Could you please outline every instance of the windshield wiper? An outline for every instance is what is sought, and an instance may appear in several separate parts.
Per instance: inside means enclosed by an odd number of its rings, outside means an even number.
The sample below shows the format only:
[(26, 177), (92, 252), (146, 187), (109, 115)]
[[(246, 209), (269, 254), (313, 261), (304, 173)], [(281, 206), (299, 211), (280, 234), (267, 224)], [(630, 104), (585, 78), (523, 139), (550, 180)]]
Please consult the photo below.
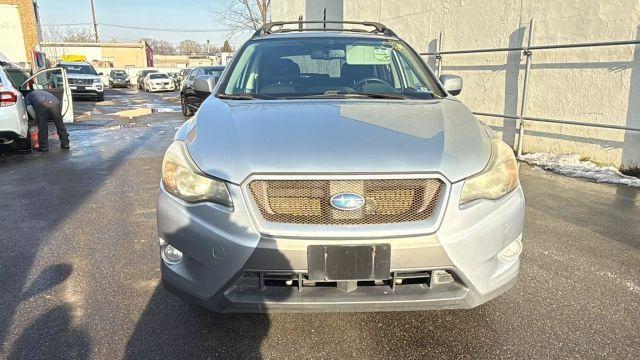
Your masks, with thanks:
[(402, 94), (382, 93), (370, 93), (348, 92), (327, 91), (323, 94), (313, 94), (293, 96), (287, 96), (286, 98), (290, 99), (301, 98), (366, 98), (389, 99), (397, 99), (402, 100), (410, 98)]
[(263, 99), (267, 100), (270, 99), (276, 99), (274, 98), (276, 97), (259, 94), (244, 93), (236, 94), (222, 94), (220, 93), (216, 95), (216, 96), (221, 99), (238, 100), (242, 100)]
[(402, 94), (384, 93), (367, 93), (356, 92), (352, 93), (349, 93), (343, 94), (348, 97), (352, 96), (356, 97), (360, 96), (361, 97), (375, 98), (382, 99), (408, 99), (408, 97)]

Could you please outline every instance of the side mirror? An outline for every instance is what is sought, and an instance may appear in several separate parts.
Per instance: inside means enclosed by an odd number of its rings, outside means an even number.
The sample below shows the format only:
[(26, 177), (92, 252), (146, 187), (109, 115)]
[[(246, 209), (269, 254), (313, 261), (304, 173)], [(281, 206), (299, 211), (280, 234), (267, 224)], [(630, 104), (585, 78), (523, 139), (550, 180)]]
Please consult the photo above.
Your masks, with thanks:
[(216, 80), (215, 76), (211, 75), (203, 75), (195, 78), (193, 82), (193, 90), (197, 96), (203, 99), (207, 98), (213, 91), (216, 84)]
[(463, 81), (461, 77), (456, 75), (442, 75), (438, 78), (443, 85), (446, 91), (453, 96), (457, 96), (462, 91)]
[(99, 73), (97, 74), (101, 76), (105, 74), (103, 72), (99, 72)]

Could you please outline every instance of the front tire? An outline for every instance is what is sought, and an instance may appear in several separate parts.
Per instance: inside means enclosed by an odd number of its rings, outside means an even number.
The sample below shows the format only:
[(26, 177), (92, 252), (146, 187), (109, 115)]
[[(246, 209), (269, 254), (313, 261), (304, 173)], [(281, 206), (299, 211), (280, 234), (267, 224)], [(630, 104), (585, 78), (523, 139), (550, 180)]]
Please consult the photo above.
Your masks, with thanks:
[(100, 94), (96, 97), (96, 99), (99, 103), (100, 102), (104, 101), (104, 93)]
[(13, 146), (17, 151), (26, 151), (31, 150), (30, 134), (28, 132), (26, 138), (16, 140)]

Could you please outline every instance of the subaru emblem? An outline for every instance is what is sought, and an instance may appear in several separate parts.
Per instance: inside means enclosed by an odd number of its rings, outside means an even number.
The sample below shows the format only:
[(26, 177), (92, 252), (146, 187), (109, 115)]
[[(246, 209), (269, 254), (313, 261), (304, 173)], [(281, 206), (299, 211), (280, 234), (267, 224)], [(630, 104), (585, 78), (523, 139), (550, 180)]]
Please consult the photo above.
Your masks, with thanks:
[(340, 193), (331, 197), (330, 202), (331, 206), (338, 210), (351, 211), (356, 210), (362, 207), (365, 203), (365, 199), (360, 195), (353, 193)]

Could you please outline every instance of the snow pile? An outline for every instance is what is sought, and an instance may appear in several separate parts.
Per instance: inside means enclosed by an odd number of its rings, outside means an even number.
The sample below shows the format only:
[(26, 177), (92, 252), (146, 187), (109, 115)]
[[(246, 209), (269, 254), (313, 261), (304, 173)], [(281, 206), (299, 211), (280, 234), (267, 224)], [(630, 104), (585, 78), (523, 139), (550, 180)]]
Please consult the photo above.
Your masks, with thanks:
[(640, 187), (640, 179), (635, 177), (625, 175), (615, 168), (599, 166), (591, 161), (582, 161), (579, 154), (560, 154), (538, 153), (530, 153), (522, 156), (522, 160), (529, 164), (539, 166), (547, 170), (566, 176), (584, 178), (596, 181)]

